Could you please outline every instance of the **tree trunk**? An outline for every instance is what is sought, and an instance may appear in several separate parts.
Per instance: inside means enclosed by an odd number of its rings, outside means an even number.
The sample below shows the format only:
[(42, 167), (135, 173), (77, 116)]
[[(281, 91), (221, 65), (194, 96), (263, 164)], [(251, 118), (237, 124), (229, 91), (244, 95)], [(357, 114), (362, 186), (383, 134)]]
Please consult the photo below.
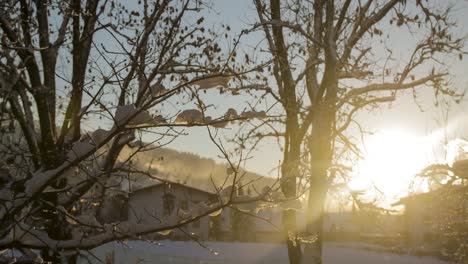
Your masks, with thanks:
[[(281, 188), (283, 193), (287, 199), (297, 199), (296, 186), (296, 179), (298, 174), (298, 170), (300, 154), (300, 142), (294, 136), (290, 135), (291, 140), (290, 140), (287, 148), (289, 151), (285, 152), (285, 158), (282, 167), (282, 171)], [(284, 210), (282, 219), (286, 243), (287, 245), (290, 264), (299, 264), (302, 256), (302, 251), (300, 243), (296, 236), (297, 234), (297, 221), (296, 212), (293, 210)]]
[(313, 129), (308, 142), (311, 161), (310, 166), (311, 173), (307, 213), (306, 212), (307, 234), (316, 238), (313, 243), (306, 243), (301, 263), (314, 264), (322, 264), (323, 229), (324, 209), (328, 186), (328, 177), (327, 172), (331, 163), (332, 155), (332, 128), (334, 117), (334, 110), (331, 106), (334, 104), (323, 103), (314, 117), (314, 124), (316, 124)]
[(296, 212), (293, 210), (285, 210), (283, 213), (283, 220), (282, 218), (284, 229), (284, 234), (286, 238), (286, 242), (288, 251), (289, 263), (292, 264), (299, 264), (302, 256), (302, 251), (301, 246), (299, 242), (295, 237), (295, 233), (297, 229), (296, 222)]
[(317, 173), (318, 177), (313, 177), (309, 191), (309, 198), (306, 218), (307, 220), (307, 235), (315, 237), (314, 242), (305, 244), (304, 253), (302, 257), (301, 263), (314, 264), (321, 264), (322, 262), (323, 229), (324, 207), (327, 190), (325, 182), (323, 180), (325, 174), (326, 176), (326, 170), (319, 168), (314, 170), (313, 173)]

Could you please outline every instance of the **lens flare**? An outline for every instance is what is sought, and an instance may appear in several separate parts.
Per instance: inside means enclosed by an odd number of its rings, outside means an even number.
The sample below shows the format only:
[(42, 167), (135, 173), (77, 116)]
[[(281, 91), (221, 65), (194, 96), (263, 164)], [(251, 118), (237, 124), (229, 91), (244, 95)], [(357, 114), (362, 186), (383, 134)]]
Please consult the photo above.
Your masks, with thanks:
[(408, 187), (415, 175), (425, 166), (429, 163), (428, 153), (430, 153), (432, 148), (431, 137), (420, 137), (401, 131), (387, 131), (370, 136), (365, 144), (364, 157), (358, 164), (356, 170), (357, 176), (347, 185), (351, 190), (360, 191), (369, 191), (375, 188), (388, 198), (406, 194)]

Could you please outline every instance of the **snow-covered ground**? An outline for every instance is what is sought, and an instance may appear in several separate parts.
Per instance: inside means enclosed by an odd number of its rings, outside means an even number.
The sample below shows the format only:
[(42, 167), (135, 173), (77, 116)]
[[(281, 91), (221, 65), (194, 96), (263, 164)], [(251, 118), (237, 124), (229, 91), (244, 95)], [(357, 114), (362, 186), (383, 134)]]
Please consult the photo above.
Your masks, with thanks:
[[(206, 249), (194, 242), (186, 242), (162, 241), (158, 244), (153, 244), (141, 241), (130, 241), (125, 244), (113, 243), (109, 243), (91, 251), (92, 254), (88, 255), (88, 261), (82, 258), (80, 263), (106, 263), (104, 259), (114, 259), (116, 264), (125, 263), (131, 264), (136, 263), (162, 263), (187, 264), (191, 263), (206, 264), (213, 264), (217, 263), (228, 264), (234, 263), (257, 264), (264, 264), (288, 263), (287, 256), (287, 252), (285, 246), (280, 244), (211, 242), (205, 244), (210, 249)], [(387, 263), (396, 264), (444, 264), (449, 263), (429, 257), (421, 257), (388, 253), (362, 249), (356, 244), (350, 244), (326, 243), (324, 250), (324, 263), (335, 264)]]

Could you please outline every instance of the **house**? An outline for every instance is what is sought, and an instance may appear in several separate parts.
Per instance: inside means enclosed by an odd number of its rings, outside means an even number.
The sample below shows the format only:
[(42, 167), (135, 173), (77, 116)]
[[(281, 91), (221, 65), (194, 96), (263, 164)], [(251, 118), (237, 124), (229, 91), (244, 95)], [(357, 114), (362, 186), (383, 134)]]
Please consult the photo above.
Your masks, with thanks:
[(225, 208), (221, 214), (218, 217), (214, 218), (219, 224), (212, 239), (220, 241), (230, 241), (253, 242), (276, 243), (284, 242), (285, 237), (284, 236), (282, 224), (282, 210), (278, 208), (264, 208), (261, 210), (250, 210), (252, 211), (240, 210), (235, 205), (230, 208)]
[[(217, 198), (214, 194), (209, 192), (175, 182), (170, 183), (164, 182), (141, 188), (130, 193), (128, 200), (128, 220), (134, 222), (141, 223), (159, 221), (165, 217), (169, 216), (173, 211), (178, 209), (187, 210), (194, 207), (195, 204)], [(183, 227), (170, 233), (168, 238), (176, 240), (185, 240), (191, 237), (206, 240), (208, 239), (210, 234), (211, 218), (208, 215)], [(147, 238), (159, 239), (168, 237), (160, 234), (152, 234)]]
[(355, 213), (350, 211), (348, 212), (334, 212), (326, 213), (324, 217), (323, 229), (324, 233), (330, 233), (351, 234), (359, 232), (359, 227), (356, 223), (355, 218)]
[[(188, 224), (168, 234), (156, 234), (146, 235), (147, 239), (161, 239), (184, 240), (195, 238), (203, 240), (254, 242), (277, 243), (284, 243), (285, 236), (283, 231), (282, 220), (283, 209), (276, 207), (270, 207), (259, 210), (253, 205), (233, 205), (223, 208), (220, 214), (215, 216), (205, 216), (194, 222)], [(190, 210), (201, 202), (215, 202), (219, 199), (217, 194), (209, 191), (199, 189), (188, 185), (174, 182), (163, 182), (137, 189), (130, 193), (127, 204), (127, 217), (129, 221), (141, 223), (158, 221), (168, 216), (175, 210)], [(372, 234), (382, 233), (382, 229), (376, 226), (378, 222), (388, 222), (390, 216), (376, 216), (371, 224), (368, 215), (363, 216), (361, 212), (342, 212), (340, 213), (327, 213), (324, 218), (324, 231), (326, 239), (358, 239), (363, 233)], [(297, 224), (298, 230), (305, 230), (305, 212), (300, 209), (297, 213)], [(366, 222), (361, 221), (366, 218)], [(387, 231), (388, 227), (383, 227)]]
[(422, 249), (430, 251), (451, 247), (450, 243), (455, 245), (459, 242), (457, 237), (452, 234), (462, 234), (459, 232), (466, 232), (466, 226), (468, 218), (468, 190), (466, 186), (453, 185), (440, 188), (429, 192), (411, 195), (403, 198), (393, 205), (404, 205), (404, 230), (405, 242), (409, 247)]
[[(267, 208), (269, 209), (262, 210), (258, 212), (258, 218), (255, 219), (255, 238), (257, 242), (283, 242), (285, 238), (284, 236), (282, 222), (282, 215), (283, 211), (279, 208)], [(299, 223), (306, 218), (298, 216), (298, 228), (304, 227)], [(297, 212), (299, 214), (303, 212)]]
[[(282, 210), (278, 208), (267, 208), (259, 211), (254, 209), (255, 206), (246, 206), (253, 209), (247, 212), (244, 208), (239, 208), (235, 205), (230, 205), (232, 206), (223, 208), (220, 214), (215, 216), (205, 216), (196, 221), (184, 226), (177, 230), (173, 230), (169, 235), (153, 234), (145, 237), (149, 239), (162, 239), (185, 240), (192, 238), (197, 238), (203, 240), (232, 241), (255, 242), (282, 242), (284, 238), (281, 221), (282, 217)], [(214, 193), (183, 184), (174, 182), (165, 182), (152, 185), (135, 190), (129, 194), (127, 205), (127, 220), (134, 222), (141, 223), (158, 221), (171, 214), (173, 210), (189, 210), (201, 202), (206, 202), (208, 203), (217, 201), (218, 195)]]

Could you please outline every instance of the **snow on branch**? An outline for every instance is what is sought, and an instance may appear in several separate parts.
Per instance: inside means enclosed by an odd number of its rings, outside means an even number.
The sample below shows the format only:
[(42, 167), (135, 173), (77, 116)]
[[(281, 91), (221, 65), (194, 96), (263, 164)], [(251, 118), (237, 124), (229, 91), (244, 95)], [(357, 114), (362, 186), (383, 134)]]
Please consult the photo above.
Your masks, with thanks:
[(267, 115), (265, 111), (246, 111), (242, 113), (241, 112), (241, 117), (246, 118), (252, 119), (250, 118), (262, 119), (267, 117)]
[(158, 83), (157, 83), (150, 86), (151, 92), (152, 97), (156, 97), (160, 96), (164, 94), (168, 91), (162, 84)]
[(153, 116), (146, 110), (142, 109), (138, 109), (134, 104), (128, 104), (130, 105), (125, 105), (117, 107), (115, 114), (115, 121), (118, 126), (123, 126), (123, 125), (132, 127), (133, 126), (148, 124), (154, 125), (167, 122), (161, 115)]
[(105, 140), (108, 136), (110, 131), (108, 130), (100, 129), (98, 129), (93, 132), (92, 132), (91, 136), (91, 140), (94, 145), (97, 146), (101, 145)]
[(67, 156), (68, 160), (72, 160), (85, 155), (95, 149), (95, 146), (89, 141), (77, 141), (72, 145), (72, 149), (68, 152)]
[(189, 109), (181, 112), (176, 118), (175, 122), (185, 122), (190, 124), (195, 123), (204, 123), (205, 119), (201, 111), (196, 109)]
[(235, 109), (229, 108), (224, 115), (220, 118), (214, 119), (210, 116), (205, 117), (201, 111), (197, 109), (191, 109), (185, 110), (178, 114), (175, 120), (176, 123), (199, 124), (210, 125), (215, 127), (222, 128), (226, 127), (229, 122), (237, 120), (244, 121), (248, 119), (262, 119), (267, 117), (266, 111), (244, 111), (239, 115)]
[[(89, 135), (74, 143), (71, 150), (66, 154), (67, 158), (64, 162), (54, 169), (46, 170), (42, 168), (33, 173), (32, 174), (30, 179), (26, 181), (24, 192), (18, 193), (14, 201), (4, 204), (4, 206), (0, 207), (0, 218), (2, 221), (6, 217), (15, 215), (23, 209), (33, 199), (43, 190), (47, 187), (48, 183), (60, 176), (78, 163), (87, 158), (91, 155), (96, 152), (97, 149), (110, 140), (117, 134), (118, 130), (115, 128), (109, 131), (99, 129)], [(5, 186), (0, 191), (3, 192), (9, 186)]]
[[(56, 240), (49, 237), (48, 234), (40, 230), (32, 228), (28, 225), (23, 223), (16, 223), (15, 225), (4, 238), (0, 239), (0, 248), (14, 244), (29, 248), (49, 248), (53, 250), (66, 250), (89, 249), (108, 242), (156, 232), (167, 234), (171, 230), (197, 220), (200, 218), (208, 215), (213, 216), (219, 215), (224, 207), (234, 204), (243, 204), (254, 203), (264, 199), (269, 195), (271, 190), (265, 187), (258, 195), (251, 196), (247, 195), (237, 196), (232, 199), (225, 202), (219, 201), (210, 203), (200, 202), (194, 210), (175, 210), (166, 218), (161, 221), (156, 221), (152, 223), (138, 223), (131, 221), (125, 221), (117, 223), (107, 224), (101, 225), (92, 215), (83, 215), (74, 217), (73, 221), (74, 235), (72, 239), (64, 240)], [(93, 226), (98, 233), (86, 235), (78, 231), (84, 225), (88, 225)], [(234, 189), (226, 188), (226, 195)]]
[(224, 119), (235, 119), (239, 117), (239, 116), (236, 110), (232, 108), (229, 108), (226, 112), (224, 116)]
[(126, 124), (131, 125), (136, 125), (146, 123), (148, 123), (152, 121), (152, 117), (146, 110), (138, 111), (134, 104), (128, 104), (130, 105), (126, 105), (120, 106), (118, 107), (115, 114), (115, 118), (117, 125), (122, 125)]
[(199, 89), (210, 89), (222, 87), (224, 88), (228, 88), (228, 84), (231, 80), (233, 76), (212, 76), (214, 77), (207, 76), (203, 76), (205, 77), (200, 77), (199, 80), (193, 82), (193, 85), (195, 85), (199, 86)]

